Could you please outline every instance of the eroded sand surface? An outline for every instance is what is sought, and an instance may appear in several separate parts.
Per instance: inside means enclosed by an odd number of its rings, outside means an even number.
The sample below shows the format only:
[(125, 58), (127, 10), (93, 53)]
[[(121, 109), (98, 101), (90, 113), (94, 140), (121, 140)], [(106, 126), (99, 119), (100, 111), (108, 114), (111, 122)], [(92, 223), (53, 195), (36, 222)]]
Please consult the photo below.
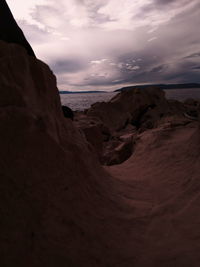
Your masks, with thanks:
[(193, 123), (184, 127), (157, 129), (141, 134), (140, 139), (137, 145), (134, 153), (127, 161), (120, 165), (106, 167), (107, 171), (121, 182), (127, 185), (127, 190), (122, 189), (121, 194), (126, 202), (133, 206), (132, 215), (136, 217), (136, 221), (140, 219), (142, 221), (132, 225), (132, 230), (139, 233), (139, 229), (144, 226), (143, 230), (138, 241), (143, 243), (140, 250), (136, 266), (198, 266), (199, 258), (198, 252), (200, 248), (199, 243), (199, 232), (198, 225), (200, 221), (199, 212), (200, 195), (199, 191), (200, 185), (200, 175), (199, 168), (200, 160), (199, 156), (200, 152), (200, 137), (197, 123)]

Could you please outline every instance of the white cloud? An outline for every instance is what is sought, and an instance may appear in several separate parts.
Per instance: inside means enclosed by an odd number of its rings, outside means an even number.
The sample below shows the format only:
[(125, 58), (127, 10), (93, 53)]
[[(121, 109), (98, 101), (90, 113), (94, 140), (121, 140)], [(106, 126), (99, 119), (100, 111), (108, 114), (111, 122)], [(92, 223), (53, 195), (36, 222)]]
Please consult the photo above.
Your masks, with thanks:
[[(59, 3), (55, 0), (30, 0), (26, 1), (22, 0), (7, 0), (8, 3), (16, 18), (16, 19), (25, 20), (29, 23), (44, 27), (50, 27), (58, 30), (64, 23), (76, 28), (84, 28), (97, 27), (109, 30), (133, 30), (139, 27), (149, 26), (149, 32), (155, 31), (159, 26), (168, 22), (177, 15), (191, 7), (197, 2), (195, 1), (184, 1), (184, 5), (176, 5), (174, 9), (168, 10), (167, 14), (165, 8), (151, 8), (155, 0), (117, 0), (117, 5), (115, 0), (95, 0), (97, 1), (87, 0), (84, 1), (80, 0), (60, 0)], [(37, 12), (37, 16), (33, 15)]]
[(141, 68), (138, 66), (131, 66), (130, 64), (127, 68), (127, 69), (132, 71), (139, 70)]
[(48, 0), (30, 0), (26, 1), (22, 0), (7, 0), (7, 2), (10, 8), (14, 15), (15, 19), (20, 20), (25, 20), (27, 23), (39, 26), (40, 27), (42, 27), (42, 24), (38, 21), (34, 19), (33, 19), (32, 15), (31, 15), (37, 5), (43, 5), (48, 4)]
[(156, 40), (158, 38), (154, 36), (155, 37), (153, 37), (149, 39), (148, 38), (148, 42), (151, 42)]
[(107, 59), (102, 59), (98, 60), (93, 60), (89, 63), (94, 64), (101, 64), (109, 60)]

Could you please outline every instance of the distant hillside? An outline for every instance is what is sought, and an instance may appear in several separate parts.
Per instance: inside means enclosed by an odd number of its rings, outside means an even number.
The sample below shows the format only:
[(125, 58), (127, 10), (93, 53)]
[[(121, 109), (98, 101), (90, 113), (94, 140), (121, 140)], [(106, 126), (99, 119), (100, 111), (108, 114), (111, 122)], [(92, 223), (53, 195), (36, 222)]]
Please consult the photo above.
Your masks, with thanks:
[(82, 93), (80, 94), (85, 93), (108, 93), (105, 91), (59, 91), (60, 94), (79, 94)]
[(143, 85), (139, 85), (124, 87), (120, 89), (115, 90), (114, 92), (119, 92), (124, 90), (128, 90), (136, 88), (140, 88), (141, 89), (151, 87), (163, 89), (176, 89), (193, 88), (200, 88), (200, 83), (188, 83), (184, 84), (151, 84)]

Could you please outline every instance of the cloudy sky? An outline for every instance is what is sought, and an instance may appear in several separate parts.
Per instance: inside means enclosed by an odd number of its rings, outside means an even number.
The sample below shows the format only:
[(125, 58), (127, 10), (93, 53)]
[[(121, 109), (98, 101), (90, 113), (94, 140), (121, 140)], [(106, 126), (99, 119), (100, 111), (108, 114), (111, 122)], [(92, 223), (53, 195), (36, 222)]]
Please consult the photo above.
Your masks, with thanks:
[(194, 0), (25, 0), (6, 0), (10, 7), (16, 19), (36, 53), (37, 57), (49, 64), (57, 77), (59, 90), (111, 90), (134, 84), (153, 83), (200, 82), (200, 0)]

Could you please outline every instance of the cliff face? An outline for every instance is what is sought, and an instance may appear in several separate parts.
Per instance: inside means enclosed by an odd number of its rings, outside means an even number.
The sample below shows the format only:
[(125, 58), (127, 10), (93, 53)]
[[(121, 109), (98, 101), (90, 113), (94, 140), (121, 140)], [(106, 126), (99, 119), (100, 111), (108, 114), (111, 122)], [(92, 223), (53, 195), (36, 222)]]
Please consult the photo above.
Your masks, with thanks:
[(112, 235), (120, 230), (118, 225), (112, 233), (112, 224), (107, 225), (107, 220), (113, 220), (112, 212), (115, 214), (122, 204), (118, 203), (118, 197), (108, 196), (111, 189), (111, 178), (103, 170), (91, 153), (85, 140), (75, 128), (70, 120), (63, 117), (55, 77), (46, 64), (36, 59), (28, 56), (25, 50), (17, 45), (0, 42), (0, 71), (1, 75), (0, 84), (0, 140), (1, 156), (0, 160), (1, 184), (1, 194), (0, 198), (1, 214), (0, 261), (0, 266), (63, 266), (80, 266), (85, 261), (84, 266), (95, 266), (95, 259), (106, 247), (105, 238), (102, 234), (105, 229), (110, 229), (108, 235)]
[(110, 194), (113, 186), (112, 178), (104, 171), (90, 150), (90, 146), (69, 119), (64, 118), (62, 111), (55, 77), (47, 65), (33, 57), (33, 52), (14, 20), (7, 6), (5, 1), (1, 1), (0, 8), (1, 21), (0, 28), (0, 85), (0, 179), (1, 183), (0, 206), (1, 213), (0, 254), (0, 265), (5, 267), (16, 266), (104, 266), (108, 263), (114, 264), (120, 259), (115, 259), (114, 255), (119, 251), (118, 245), (120, 237), (117, 233), (122, 231), (121, 225), (117, 224), (116, 214), (128, 210), (120, 201), (120, 196)]

